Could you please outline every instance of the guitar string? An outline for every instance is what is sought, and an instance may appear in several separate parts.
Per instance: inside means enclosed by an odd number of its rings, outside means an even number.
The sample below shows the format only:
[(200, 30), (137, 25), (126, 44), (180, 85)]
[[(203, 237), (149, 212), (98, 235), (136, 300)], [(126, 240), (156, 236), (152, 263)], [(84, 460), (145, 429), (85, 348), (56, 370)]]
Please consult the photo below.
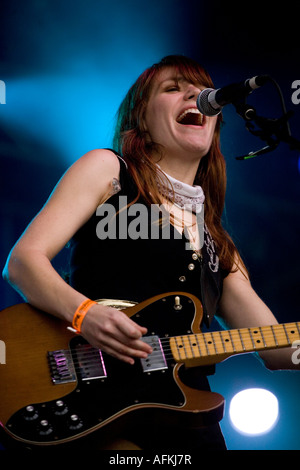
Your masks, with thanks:
[[(260, 330), (256, 329), (250, 332), (248, 329), (239, 330), (242, 334), (235, 333), (239, 336), (233, 339), (229, 334), (227, 338), (215, 338), (216, 333), (221, 333), (223, 337), (225, 332), (216, 332), (200, 334), (198, 333), (172, 337), (180, 341), (183, 347), (190, 348), (192, 351), (192, 348), (198, 346), (202, 347), (208, 345), (214, 347), (217, 349), (221, 348), (223, 352), (227, 352), (223, 342), (225, 341), (227, 345), (231, 346), (233, 350), (236, 349), (236, 343), (248, 342), (251, 346), (259, 340), (259, 345), (263, 346), (271, 340), (272, 344), (266, 346), (270, 348), (276, 347), (276, 343), (272, 331), (260, 334), (254, 338), (254, 337), (250, 334)], [(97, 355), (99, 350), (88, 345), (85, 346), (77, 352), (81, 355)], [(276, 335), (277, 342), (291, 343), (291, 339), (287, 337), (286, 332), (277, 332)], [(67, 353), (71, 354), (71, 350), (67, 349), (63, 350), (52, 351), (52, 353)], [(160, 342), (169, 344), (171, 338), (161, 338)], [(287, 331), (287, 335), (294, 335), (293, 331)], [(163, 346), (164, 353), (168, 353), (168, 349)], [(213, 338), (206, 341), (205, 336)], [(161, 355), (161, 351), (159, 349), (156, 354)], [(169, 351), (172, 351), (173, 347), (169, 346)], [(191, 344), (191, 337), (195, 338)], [(155, 351), (151, 354), (154, 355)]]
[[(181, 351), (185, 357), (186, 355), (185, 349), (193, 354), (193, 347), (198, 349), (197, 357), (207, 357), (215, 354), (230, 353), (235, 354), (237, 348), (232, 339), (228, 338), (227, 346), (231, 344), (232, 351), (226, 350), (221, 339), (217, 338), (208, 345), (204, 339), (202, 344), (196, 343), (190, 343), (189, 337), (193, 336), (203, 338), (203, 335), (213, 335), (216, 333), (227, 333), (225, 332), (211, 332), (213, 333), (193, 334), (174, 337), (181, 341), (178, 348), (175, 344), (175, 348), (178, 352)], [(285, 347), (291, 345), (291, 340), (287, 339), (287, 335), (295, 335), (292, 332), (295, 328), (291, 331), (283, 331), (282, 327), (280, 332), (276, 332), (275, 336), (278, 343), (285, 343), (283, 344), (274, 344), (275, 340), (271, 330), (270, 334), (265, 332), (259, 339), (261, 342), (257, 344), (253, 338), (252, 338), (248, 329), (241, 329), (244, 333), (248, 332), (248, 337), (242, 339), (250, 344), (252, 351), (264, 349), (275, 349), (279, 347)], [(51, 351), (53, 353), (63, 354), (68, 359), (72, 358), (72, 361), (75, 367), (85, 361), (90, 361), (89, 364), (97, 364), (102, 363), (99, 354), (99, 349), (86, 345), (87, 350), (82, 349), (75, 353), (76, 357), (78, 354), (82, 357), (75, 359), (72, 354), (72, 351), (68, 349), (65, 350)], [(167, 360), (174, 357), (170, 343), (170, 338), (161, 338), (161, 343), (166, 343), (170, 348), (163, 347), (163, 355), (164, 355)], [(153, 351), (150, 358), (160, 357), (162, 356), (162, 352), (160, 349), (157, 351)], [(272, 339), (272, 345), (266, 347), (265, 344)], [(257, 328), (253, 328), (251, 332), (260, 330)], [(208, 349), (210, 345), (214, 350), (213, 352)], [(244, 348), (240, 348), (240, 352), (243, 352)], [(278, 328), (282, 325), (273, 325)], [(53, 356), (52, 361), (56, 362)], [(205, 353), (201, 350), (205, 348)], [(220, 348), (222, 352), (217, 351)], [(179, 347), (181, 343), (183, 347)], [(296, 335), (299, 340), (299, 335)], [(240, 342), (242, 346), (241, 339)]]
[[(231, 343), (232, 348), (235, 349), (235, 342), (242, 343), (242, 340), (247, 342), (253, 346), (253, 342), (256, 343), (255, 339), (251, 335), (250, 331), (253, 333), (259, 329), (247, 330), (249, 329), (240, 329), (240, 332), (248, 334), (246, 339), (245, 336), (238, 334), (238, 338), (233, 339), (229, 337), (221, 339), (219, 338), (214, 338), (216, 333), (220, 333), (224, 335), (225, 332), (216, 332), (200, 334), (198, 333), (187, 335), (178, 335), (174, 337), (181, 341), (182, 345), (192, 350), (191, 346), (195, 347), (204, 345), (206, 349), (206, 344), (213, 346), (221, 346), (222, 352), (227, 352), (223, 344), (223, 340), (227, 341), (227, 345)], [(272, 331), (270, 332), (264, 332), (264, 334), (260, 334), (261, 339), (257, 339), (261, 342), (258, 344), (264, 347), (264, 344), (271, 340), (273, 344), (265, 346), (271, 348), (276, 347), (276, 343)], [(287, 343), (291, 343), (291, 339), (287, 337), (285, 331), (280, 331), (280, 339), (277, 331), (276, 336), (277, 341)], [(93, 355), (97, 354), (98, 348), (93, 348), (87, 345), (87, 352), (82, 349), (78, 352), (82, 355)], [(190, 337), (195, 337), (196, 341), (203, 339), (202, 343), (190, 343)], [(160, 341), (169, 344), (171, 338), (161, 338)], [(62, 352), (71, 354), (71, 350), (59, 350), (53, 352)], [(205, 342), (204, 336), (208, 337), (212, 336), (213, 341), (209, 340)], [(287, 331), (287, 334), (294, 335), (293, 331)], [(164, 347), (164, 353), (168, 353), (168, 349)], [(156, 354), (161, 355), (160, 349)], [(172, 347), (169, 347), (169, 351), (172, 352)], [(151, 354), (154, 355), (155, 351)], [(285, 343), (282, 347), (286, 345)]]

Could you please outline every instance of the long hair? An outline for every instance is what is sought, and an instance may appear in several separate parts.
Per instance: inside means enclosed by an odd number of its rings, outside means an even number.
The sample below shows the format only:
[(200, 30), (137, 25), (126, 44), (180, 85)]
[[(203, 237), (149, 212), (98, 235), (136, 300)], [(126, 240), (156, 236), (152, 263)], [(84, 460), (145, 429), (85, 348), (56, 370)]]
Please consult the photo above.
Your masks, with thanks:
[[(194, 84), (200, 84), (206, 87), (214, 87), (211, 77), (203, 67), (192, 59), (179, 55), (172, 55), (164, 58), (158, 63), (145, 70), (138, 78), (126, 95), (119, 108), (117, 115), (117, 120), (113, 142), (113, 147), (127, 162), (129, 171), (138, 189), (136, 200), (141, 196), (147, 204), (161, 204), (161, 196), (158, 189), (157, 180), (160, 171), (151, 158), (154, 150), (158, 154), (160, 150), (158, 145), (150, 140), (143, 123), (147, 105), (151, 92), (153, 80), (161, 70), (171, 67), (186, 80)], [(222, 225), (221, 219), (224, 207), (226, 187), (226, 167), (225, 160), (220, 150), (220, 130), (222, 115), (219, 113), (211, 146), (209, 152), (201, 159), (194, 183), (202, 186), (205, 196), (205, 222), (213, 238), (217, 248), (221, 266), (225, 270), (232, 271), (237, 250), (232, 240)]]

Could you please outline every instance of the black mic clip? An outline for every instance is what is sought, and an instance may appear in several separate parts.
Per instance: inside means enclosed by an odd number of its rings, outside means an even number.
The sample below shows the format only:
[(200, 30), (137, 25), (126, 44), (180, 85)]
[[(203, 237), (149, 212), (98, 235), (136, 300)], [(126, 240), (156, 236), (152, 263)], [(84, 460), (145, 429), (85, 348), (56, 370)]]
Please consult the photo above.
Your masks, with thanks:
[(300, 141), (292, 137), (288, 121), (293, 114), (293, 111), (286, 112), (284, 101), (278, 85), (271, 77), (270, 79), (276, 86), (281, 96), (281, 100), (283, 111), (283, 115), (279, 118), (275, 119), (258, 116), (254, 107), (247, 104), (246, 102), (246, 98), (232, 103), (235, 107), (237, 112), (245, 121), (247, 130), (254, 135), (266, 142), (266, 146), (258, 150), (249, 152), (247, 155), (236, 157), (237, 160), (245, 160), (267, 153), (276, 149), (280, 142), (284, 142), (289, 144), (291, 150), (300, 150)]
[(256, 115), (256, 111), (254, 107), (246, 103), (246, 97), (244, 97), (244, 98), (233, 101), (232, 103), (235, 108), (237, 113), (247, 122), (252, 120), (254, 119)]

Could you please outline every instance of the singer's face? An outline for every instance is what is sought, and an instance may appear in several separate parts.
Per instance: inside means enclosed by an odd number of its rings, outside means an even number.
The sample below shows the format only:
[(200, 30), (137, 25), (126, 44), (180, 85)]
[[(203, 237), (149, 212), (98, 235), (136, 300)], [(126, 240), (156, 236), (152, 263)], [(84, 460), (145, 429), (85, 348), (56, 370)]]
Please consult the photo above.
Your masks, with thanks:
[(211, 145), (217, 120), (217, 116), (209, 117), (201, 115), (197, 109), (196, 102), (199, 92), (206, 87), (199, 84), (194, 84), (187, 81), (181, 76), (176, 74), (175, 68), (169, 67), (158, 73), (154, 79), (145, 115), (145, 125), (152, 141), (163, 146), (164, 155), (183, 155), (185, 159), (188, 155), (195, 155), (199, 158), (206, 155)]

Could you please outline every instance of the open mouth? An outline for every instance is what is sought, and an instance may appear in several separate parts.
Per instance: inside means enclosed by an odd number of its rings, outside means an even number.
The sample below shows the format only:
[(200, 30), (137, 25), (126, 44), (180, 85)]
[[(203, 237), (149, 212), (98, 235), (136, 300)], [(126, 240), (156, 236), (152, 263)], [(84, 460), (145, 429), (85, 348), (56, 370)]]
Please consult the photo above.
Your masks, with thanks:
[(176, 120), (179, 124), (186, 125), (202, 126), (203, 124), (203, 116), (199, 111), (198, 109), (194, 108), (189, 108), (179, 115)]

